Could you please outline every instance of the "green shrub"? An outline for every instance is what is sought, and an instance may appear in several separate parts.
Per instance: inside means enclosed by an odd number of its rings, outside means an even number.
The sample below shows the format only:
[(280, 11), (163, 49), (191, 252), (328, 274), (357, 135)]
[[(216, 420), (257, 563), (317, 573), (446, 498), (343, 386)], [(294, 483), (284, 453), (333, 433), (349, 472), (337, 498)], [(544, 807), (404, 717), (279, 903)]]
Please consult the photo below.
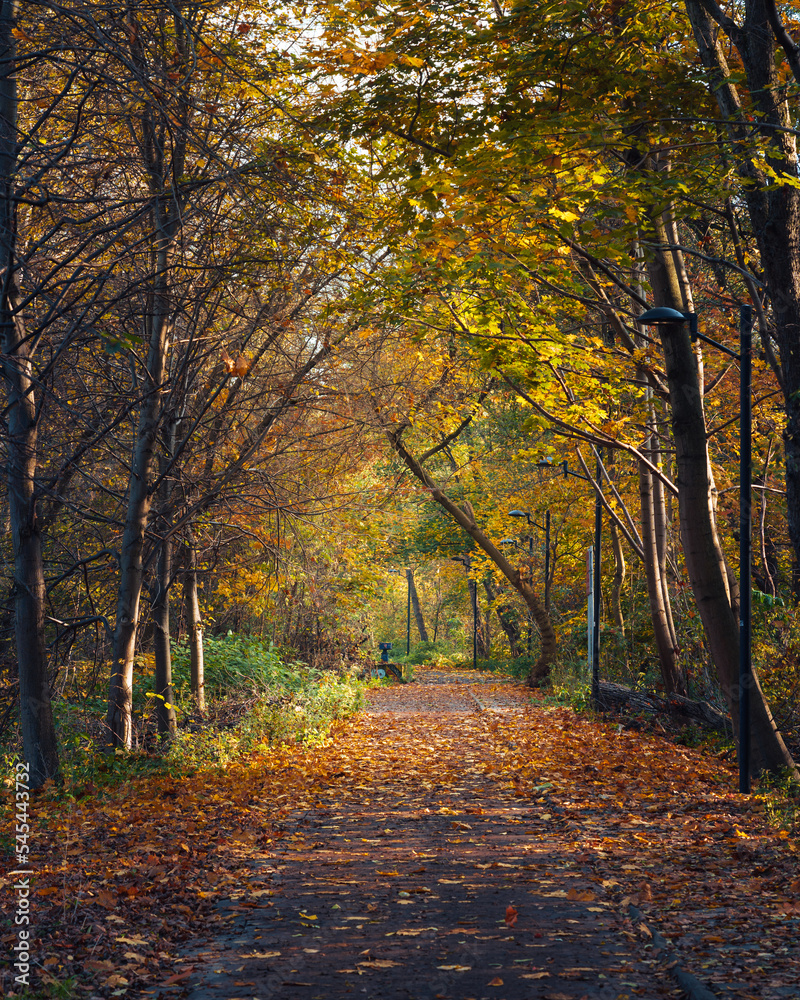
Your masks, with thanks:
[[(204, 641), (204, 668), (206, 696), (211, 699), (274, 688), (296, 691), (304, 687), (310, 669), (300, 662), (285, 663), (274, 646), (259, 639), (229, 632), (223, 637), (206, 637)], [(173, 645), (172, 655), (173, 667), (173, 686), (177, 698), (187, 697), (190, 689), (190, 656), (188, 643), (182, 642)]]

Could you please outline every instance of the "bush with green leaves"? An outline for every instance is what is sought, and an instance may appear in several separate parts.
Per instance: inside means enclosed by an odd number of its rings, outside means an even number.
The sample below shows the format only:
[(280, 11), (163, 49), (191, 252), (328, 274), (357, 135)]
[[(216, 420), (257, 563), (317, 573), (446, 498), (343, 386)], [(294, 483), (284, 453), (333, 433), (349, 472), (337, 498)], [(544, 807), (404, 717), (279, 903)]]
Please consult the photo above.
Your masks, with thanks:
[[(205, 643), (205, 683), (208, 699), (245, 698), (250, 705), (235, 726), (226, 732), (179, 734), (174, 752), (196, 766), (211, 763), (223, 764), (238, 753), (248, 751), (261, 744), (298, 743), (313, 744), (325, 737), (334, 721), (351, 715), (361, 707), (366, 683), (352, 674), (319, 670), (297, 661), (286, 663), (273, 645), (252, 637), (229, 633), (225, 636), (208, 638)], [(188, 699), (190, 662), (188, 646), (176, 643), (173, 654), (173, 677), (177, 699)]]
[[(254, 693), (270, 689), (297, 691), (303, 688), (311, 674), (319, 674), (300, 662), (285, 662), (274, 645), (257, 638), (230, 632), (220, 637), (206, 637), (204, 641), (204, 667), (206, 696), (210, 699), (221, 698), (235, 694)], [(188, 643), (180, 642), (173, 645), (172, 655), (173, 671), (173, 686), (177, 698), (187, 697), (190, 687), (190, 656)]]

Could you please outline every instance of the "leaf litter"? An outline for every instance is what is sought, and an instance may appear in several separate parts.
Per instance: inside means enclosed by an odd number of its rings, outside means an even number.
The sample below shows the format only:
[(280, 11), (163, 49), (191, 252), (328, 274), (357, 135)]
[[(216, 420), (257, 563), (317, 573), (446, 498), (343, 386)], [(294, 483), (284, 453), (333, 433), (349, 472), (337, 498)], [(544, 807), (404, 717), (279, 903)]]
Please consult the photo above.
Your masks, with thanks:
[[(286, 894), (276, 864), (317, 853), (341, 899), (323, 916), (318, 897), (295, 913), (299, 947), (315, 944), (301, 960), (254, 938), (236, 957), (257, 964), (285, 962), (286, 985), (295, 969), (334, 968), (336, 961), (306, 935), (334, 930), (320, 923), (338, 915), (344, 934), (361, 935), (374, 924), (383, 939), (408, 949), (458, 930), (490, 878), (499, 893), (493, 931), (480, 912), (462, 934), (475, 950), (483, 937), (494, 949), (504, 933), (535, 956), (526, 970), (516, 957), (492, 979), (548, 980), (557, 975), (560, 990), (573, 978), (596, 976), (580, 959), (560, 968), (540, 968), (555, 939), (552, 929), (537, 930), (525, 912), (529, 899), (571, 908), (559, 932), (567, 941), (581, 923), (580, 908), (598, 922), (614, 915), (626, 946), (609, 953), (604, 974), (636, 977), (635, 960), (657, 969), (649, 922), (664, 936), (684, 967), (728, 996), (769, 1000), (800, 995), (798, 950), (800, 869), (796, 842), (770, 823), (759, 800), (738, 794), (732, 766), (696, 751), (539, 703), (523, 688), (464, 677), (432, 678), (440, 684), (423, 683), (375, 691), (371, 711), (338, 726), (325, 745), (310, 751), (287, 747), (265, 750), (222, 770), (139, 781), (67, 805), (51, 790), (35, 798), (33, 927), (44, 987), (74, 978), (79, 996), (177, 995), (211, 968), (218, 954), (214, 942), (242, 921), (251, 928), (274, 920)], [(344, 959), (355, 975), (396, 975), (405, 960), (377, 953), (359, 961), (356, 953)], [(419, 909), (424, 926), (389, 927), (385, 910), (400, 902)], [(374, 912), (335, 915), (351, 890), (375, 896)], [(466, 952), (435, 964), (438, 972), (466, 977), (475, 963)], [(446, 891), (455, 920), (424, 921)], [(480, 842), (492, 833), (515, 853), (488, 857)], [(432, 875), (424, 870), (447, 854), (458, 867)], [(346, 877), (347, 866), (368, 866), (371, 884)], [(13, 876), (0, 879), (6, 913), (12, 900)], [(0, 971), (5, 996), (16, 993), (8, 966)], [(427, 846), (407, 834), (415, 826), (432, 834)], [(359, 813), (377, 817), (370, 830), (358, 829)], [(330, 830), (310, 829), (306, 818), (316, 814)], [(644, 922), (625, 917), (628, 903), (644, 914)], [(485, 708), (476, 708), (473, 687)]]

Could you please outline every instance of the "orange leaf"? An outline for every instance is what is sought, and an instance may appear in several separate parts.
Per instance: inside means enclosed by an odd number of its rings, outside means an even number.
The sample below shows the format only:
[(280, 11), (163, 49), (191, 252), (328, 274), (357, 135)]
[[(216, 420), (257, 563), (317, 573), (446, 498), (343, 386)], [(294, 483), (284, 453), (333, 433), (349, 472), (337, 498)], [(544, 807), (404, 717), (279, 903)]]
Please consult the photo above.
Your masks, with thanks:
[(180, 973), (175, 974), (163, 981), (163, 985), (167, 985), (179, 982), (189, 977), (194, 970), (193, 965)]
[(513, 906), (509, 905), (507, 908), (505, 916), (505, 922), (508, 927), (513, 927), (517, 921), (518, 916), (518, 912)]
[(504, 985), (503, 979), (499, 977), (495, 977), (487, 984), (490, 986), (500, 986)]

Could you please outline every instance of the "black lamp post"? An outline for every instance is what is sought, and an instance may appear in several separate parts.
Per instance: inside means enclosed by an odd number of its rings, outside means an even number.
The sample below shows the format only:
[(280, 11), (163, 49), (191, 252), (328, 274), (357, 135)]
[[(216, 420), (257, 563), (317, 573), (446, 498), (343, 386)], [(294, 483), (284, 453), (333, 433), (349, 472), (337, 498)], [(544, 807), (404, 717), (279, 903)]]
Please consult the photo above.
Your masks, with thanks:
[(752, 308), (744, 304), (740, 308), (740, 350), (738, 354), (719, 342), (699, 333), (696, 314), (663, 307), (651, 309), (637, 317), (638, 322), (648, 325), (688, 322), (692, 341), (700, 340), (713, 346), (740, 362), (740, 522), (739, 585), (740, 590), (739, 651), (739, 743), (738, 748), (739, 790), (743, 793), (750, 792), (750, 706), (749, 697), (752, 684), (752, 659), (751, 652), (752, 630), (751, 553), (751, 451), (752, 417), (751, 389), (752, 377)]
[[(602, 508), (600, 493), (600, 484), (602, 471), (599, 453), (597, 459), (597, 476), (595, 490), (595, 517), (594, 532), (592, 598), (593, 603), (592, 626), (592, 702), (595, 709), (600, 709), (599, 663), (600, 655), (601, 574)], [(592, 483), (588, 477), (569, 469), (568, 462), (564, 460), (561, 464), (564, 477), (571, 476)], [(540, 461), (536, 465), (541, 468), (552, 468), (552, 462)], [(549, 528), (549, 510), (547, 522)]]
[[(532, 525), (545, 531), (545, 557), (544, 580), (544, 600), (545, 610), (549, 612), (550, 608), (550, 510), (546, 509), (544, 526), (535, 522), (529, 512), (516, 509), (509, 511), (509, 516), (526, 518), (530, 529)], [(528, 536), (529, 546), (529, 558), (532, 562), (533, 550), (533, 538), (530, 532)]]
[[(532, 577), (533, 569), (533, 536), (531, 528), (534, 523), (529, 512), (515, 509), (508, 512), (509, 516), (518, 517), (525, 517), (528, 525), (528, 558), (529, 570)], [(532, 621), (529, 611), (528, 616), (527, 647), (527, 653), (529, 656), (531, 652), (532, 634)]]
[[(405, 571), (407, 584), (407, 603), (406, 656), (410, 655), (411, 607), (411, 571), (408, 567)], [(399, 574), (400, 570), (389, 570), (390, 574)]]

